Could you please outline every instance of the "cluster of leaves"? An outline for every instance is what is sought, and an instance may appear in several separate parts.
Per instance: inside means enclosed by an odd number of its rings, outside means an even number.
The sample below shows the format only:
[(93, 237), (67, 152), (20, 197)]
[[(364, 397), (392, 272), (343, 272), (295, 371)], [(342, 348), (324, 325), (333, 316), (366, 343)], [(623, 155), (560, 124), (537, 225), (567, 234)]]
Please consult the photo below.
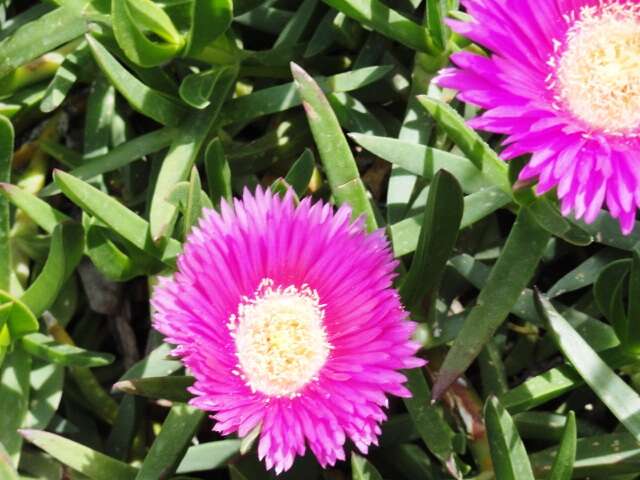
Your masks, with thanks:
[(371, 229), (385, 227), (401, 265), (397, 288), (416, 322), (428, 368), (407, 372), (413, 399), (392, 401), (380, 444), (366, 459), (354, 454), (351, 463), (322, 471), (311, 456), (300, 459), (284, 479), (507, 479), (636, 478), (640, 470), (640, 379), (637, 375), (640, 329), (640, 228), (625, 238), (605, 212), (590, 226), (562, 217), (552, 197), (536, 198), (529, 186), (514, 182), (525, 158), (506, 165), (497, 158), (498, 139), (481, 137), (463, 121), (477, 112), (431, 84), (452, 51), (478, 48), (447, 30), (443, 17), (466, 18), (455, 0), (59, 0), (46, 1), (1, 0), (0, 9), (0, 275), (0, 479), (188, 479), (270, 479), (252, 451), (257, 431), (242, 439), (223, 439), (211, 432), (205, 414), (186, 405), (191, 379), (150, 328), (148, 294), (156, 275), (172, 270), (182, 241), (203, 210), (258, 184), (352, 205)]

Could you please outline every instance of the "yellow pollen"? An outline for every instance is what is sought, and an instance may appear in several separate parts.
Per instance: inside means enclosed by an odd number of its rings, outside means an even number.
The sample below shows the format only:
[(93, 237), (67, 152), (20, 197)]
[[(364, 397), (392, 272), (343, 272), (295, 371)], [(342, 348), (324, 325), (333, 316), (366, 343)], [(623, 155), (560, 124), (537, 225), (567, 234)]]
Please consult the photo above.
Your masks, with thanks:
[(559, 96), (565, 103), (573, 114), (592, 128), (615, 134), (634, 133), (640, 126), (640, 3), (634, 1), (616, 0), (603, 3), (596, 7), (583, 7), (578, 18), (568, 32), (564, 51), (560, 55), (557, 71), (558, 89)]
[(293, 397), (306, 385), (317, 378), (317, 374), (325, 363), (331, 349), (324, 326), (324, 309), (320, 304), (317, 292), (304, 285), (299, 289), (293, 286), (274, 289), (272, 280), (265, 279), (261, 283), (253, 299), (244, 298), (238, 309), (238, 315), (230, 318), (229, 327), (235, 340), (240, 374), (253, 391), (258, 391), (270, 396), (280, 397), (282, 396)]

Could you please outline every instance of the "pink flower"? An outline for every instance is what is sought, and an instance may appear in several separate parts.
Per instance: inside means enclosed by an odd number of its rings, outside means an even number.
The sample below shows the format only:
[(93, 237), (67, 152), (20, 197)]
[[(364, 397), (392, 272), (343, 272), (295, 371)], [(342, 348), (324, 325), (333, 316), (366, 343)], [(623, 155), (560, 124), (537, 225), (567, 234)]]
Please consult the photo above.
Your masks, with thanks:
[(419, 345), (409, 340), (414, 328), (391, 285), (396, 265), (382, 231), (365, 234), (362, 219), (351, 223), (351, 209), (345, 205), (335, 212), (331, 205), (304, 198), (297, 207), (290, 192), (283, 199), (259, 188), (254, 196), (246, 190), (241, 200), (236, 200), (233, 207), (223, 203), (220, 214), (209, 209), (197, 228), (193, 229), (178, 260), (178, 270), (171, 278), (161, 278), (151, 301), (155, 309), (154, 326), (165, 335), (196, 380), (190, 391), (196, 396), (190, 404), (213, 413), (214, 430), (224, 435), (237, 432), (240, 437), (260, 427), (259, 457), (278, 473), (290, 469), (296, 455), (304, 455), (307, 445), (324, 467), (346, 458), (343, 447), (347, 437), (365, 454), (370, 444), (376, 444), (388, 402), (387, 393), (407, 398), (411, 394), (402, 384), (407, 380), (398, 370), (422, 366), (424, 362), (414, 356)]
[(483, 107), (487, 111), (471, 121), (472, 127), (507, 135), (502, 157), (506, 160), (528, 153), (533, 155), (519, 177), (523, 180), (536, 179), (538, 195), (555, 188), (565, 215), (573, 211), (576, 217), (592, 223), (605, 203), (612, 216), (618, 219), (624, 233), (632, 232), (640, 197), (640, 0), (462, 0), (473, 22), (450, 21), (450, 27), (493, 52), (490, 58), (467, 52), (456, 53), (451, 58), (458, 68), (445, 69), (437, 80), (439, 85), (459, 90), (459, 99)]

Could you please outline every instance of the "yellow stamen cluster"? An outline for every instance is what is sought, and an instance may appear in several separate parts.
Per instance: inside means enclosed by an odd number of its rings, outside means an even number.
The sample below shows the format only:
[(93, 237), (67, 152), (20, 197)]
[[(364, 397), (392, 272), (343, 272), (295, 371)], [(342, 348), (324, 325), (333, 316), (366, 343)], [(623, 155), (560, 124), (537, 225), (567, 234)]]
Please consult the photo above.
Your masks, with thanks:
[(559, 100), (563, 101), (574, 115), (593, 128), (620, 135), (637, 133), (640, 126), (640, 3), (634, 1), (610, 0), (595, 6), (583, 7), (568, 32), (564, 50), (557, 61), (550, 62), (557, 65), (556, 75)]
[(264, 279), (253, 299), (244, 298), (238, 309), (238, 314), (230, 318), (229, 327), (235, 340), (239, 368), (235, 373), (242, 376), (253, 391), (258, 391), (270, 396), (280, 397), (284, 396), (293, 397), (307, 384), (317, 378), (317, 374), (324, 364), (331, 349), (324, 326), (324, 308), (320, 304), (317, 292), (305, 286), (299, 289), (293, 286), (274, 289), (272, 280)]

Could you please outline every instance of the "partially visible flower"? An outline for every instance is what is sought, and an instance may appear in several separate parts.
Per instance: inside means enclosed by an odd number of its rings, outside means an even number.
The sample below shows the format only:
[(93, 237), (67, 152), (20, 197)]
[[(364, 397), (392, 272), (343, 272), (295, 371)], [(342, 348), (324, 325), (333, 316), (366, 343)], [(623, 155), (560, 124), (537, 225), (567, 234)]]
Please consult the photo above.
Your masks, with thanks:
[(506, 160), (528, 153), (533, 155), (519, 177), (523, 180), (537, 179), (537, 194), (556, 188), (564, 215), (573, 211), (576, 217), (592, 223), (605, 203), (612, 216), (618, 219), (624, 234), (632, 231), (640, 198), (640, 0), (462, 0), (463, 4), (474, 20), (470, 23), (451, 21), (450, 27), (493, 52), (490, 58), (467, 52), (454, 53), (452, 60), (459, 67), (444, 70), (437, 80), (439, 85), (459, 90), (459, 98), (486, 109), (486, 113), (471, 121), (472, 127), (508, 135), (502, 157)]
[(414, 356), (419, 345), (409, 340), (414, 328), (391, 285), (396, 265), (382, 231), (365, 234), (362, 219), (351, 223), (351, 210), (344, 205), (335, 213), (331, 205), (303, 199), (297, 207), (290, 192), (283, 199), (259, 188), (254, 196), (245, 190), (242, 200), (235, 200), (233, 207), (223, 203), (220, 214), (208, 210), (197, 228), (193, 229), (178, 260), (178, 271), (170, 278), (161, 278), (151, 300), (155, 309), (154, 326), (165, 335), (196, 380), (190, 391), (196, 396), (190, 404), (213, 413), (214, 430), (224, 435), (237, 432), (241, 437), (260, 427), (259, 457), (278, 473), (289, 469), (297, 455), (304, 455), (307, 445), (324, 467), (345, 458), (343, 446), (348, 437), (363, 452), (377, 442), (388, 394), (407, 397), (411, 394), (402, 384), (407, 380), (398, 370), (420, 366), (425, 362)]

